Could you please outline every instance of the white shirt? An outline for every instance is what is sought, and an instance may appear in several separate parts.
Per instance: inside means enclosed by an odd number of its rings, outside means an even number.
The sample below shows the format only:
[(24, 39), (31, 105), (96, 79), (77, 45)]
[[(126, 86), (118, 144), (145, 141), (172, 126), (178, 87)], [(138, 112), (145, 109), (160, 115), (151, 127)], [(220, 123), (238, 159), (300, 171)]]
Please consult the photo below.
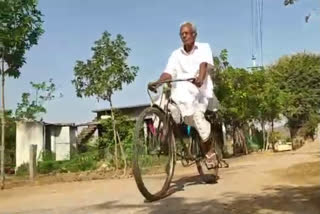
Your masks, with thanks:
[[(171, 55), (169, 59), (166, 67), (163, 73), (167, 73), (171, 75), (173, 79), (181, 79), (192, 78), (196, 77), (199, 73), (199, 67), (202, 62), (206, 62), (213, 65), (213, 57), (211, 49), (209, 43), (198, 43), (196, 42), (193, 49), (188, 54), (182, 47), (175, 50)], [(204, 81), (202, 87), (198, 88), (193, 84), (189, 82), (177, 82), (173, 84), (172, 93), (172, 97), (175, 101), (186, 102), (193, 102), (196, 97), (201, 96), (207, 98), (213, 98), (213, 84), (209, 74)]]

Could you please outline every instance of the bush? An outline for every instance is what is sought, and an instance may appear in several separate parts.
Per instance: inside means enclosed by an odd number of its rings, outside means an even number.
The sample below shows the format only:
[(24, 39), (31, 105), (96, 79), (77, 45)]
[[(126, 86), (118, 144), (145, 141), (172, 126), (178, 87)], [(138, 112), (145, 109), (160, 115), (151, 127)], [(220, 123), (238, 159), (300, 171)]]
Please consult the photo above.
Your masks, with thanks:
[(269, 137), (269, 141), (273, 146), (277, 141), (281, 140), (285, 140), (285, 139), (280, 132), (273, 131), (275, 132), (270, 133)]
[(92, 170), (96, 169), (97, 165), (97, 163), (99, 160), (97, 151), (88, 151), (90, 152), (79, 154), (74, 154), (71, 160), (70, 161), (66, 161), (62, 166), (68, 171), (72, 172), (81, 171)]
[(38, 162), (38, 168), (37, 166), (38, 172), (38, 173), (43, 174), (47, 174), (51, 172), (59, 171), (59, 170), (61, 167), (63, 161), (45, 160), (47, 161), (44, 161)]
[(246, 140), (249, 151), (257, 151), (263, 148), (263, 141), (262, 132), (257, 131), (252, 135), (251, 139), (248, 135), (246, 138)]
[(45, 151), (41, 154), (42, 156), (42, 160), (45, 161), (55, 161), (56, 157), (56, 154), (50, 151)]
[(98, 160), (98, 155), (97, 151), (91, 151), (86, 153), (78, 154), (74, 154), (71, 158), (70, 160), (59, 161), (51, 160), (46, 160), (39, 162), (38, 163), (38, 172), (41, 174), (46, 174), (52, 172), (61, 172), (59, 173), (68, 172), (76, 172), (81, 171), (92, 170), (96, 169)]
[(24, 176), (29, 175), (29, 165), (28, 163), (24, 163), (18, 167), (16, 171), (16, 175), (19, 176)]

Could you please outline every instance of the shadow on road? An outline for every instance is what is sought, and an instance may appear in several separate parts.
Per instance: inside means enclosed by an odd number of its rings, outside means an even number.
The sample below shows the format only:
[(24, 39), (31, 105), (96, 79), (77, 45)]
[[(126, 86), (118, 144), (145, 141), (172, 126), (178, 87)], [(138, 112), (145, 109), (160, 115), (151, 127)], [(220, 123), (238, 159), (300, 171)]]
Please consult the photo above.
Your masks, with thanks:
[(196, 176), (183, 177), (172, 181), (172, 183), (168, 191), (168, 194), (164, 197), (167, 197), (175, 193), (176, 192), (180, 191), (184, 191), (184, 188), (188, 186), (197, 185), (205, 184), (202, 179), (200, 175), (196, 175)]
[(81, 210), (89, 212), (101, 211), (107, 213), (112, 213), (118, 210), (123, 212), (127, 211), (133, 214), (133, 208), (137, 209), (136, 213), (148, 213), (152, 214), (175, 213), (192, 213), (196, 214), (219, 213), (229, 213), (259, 213), (263, 210), (266, 213), (310, 214), (320, 214), (320, 186), (303, 187), (279, 186), (280, 187), (265, 188), (262, 194), (252, 195), (254, 194), (247, 195), (234, 192), (225, 193), (223, 199), (219, 200), (203, 200), (188, 202), (185, 198), (177, 197), (170, 197), (153, 203), (137, 204), (121, 204), (116, 202), (109, 202), (81, 208)]

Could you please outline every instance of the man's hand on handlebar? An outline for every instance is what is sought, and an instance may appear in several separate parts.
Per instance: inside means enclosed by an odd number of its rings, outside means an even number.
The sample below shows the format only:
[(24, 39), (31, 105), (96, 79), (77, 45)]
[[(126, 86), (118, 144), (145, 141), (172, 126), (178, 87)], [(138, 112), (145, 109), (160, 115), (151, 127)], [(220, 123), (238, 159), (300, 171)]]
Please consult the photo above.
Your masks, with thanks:
[(153, 82), (150, 82), (148, 85), (148, 89), (153, 92), (156, 93), (157, 93), (157, 89), (160, 85), (161, 84), (157, 81)]
[(202, 86), (203, 82), (204, 81), (200, 78), (198, 77), (193, 80), (193, 84), (194, 84), (199, 88)]
[(190, 78), (186, 79), (176, 79), (172, 80), (172, 79), (165, 80), (161, 80), (161, 79), (154, 82), (150, 82), (148, 85), (148, 89), (153, 92), (156, 93), (157, 93), (157, 88), (163, 84), (165, 83), (168, 84), (169, 87), (171, 87), (171, 83), (173, 82), (177, 82), (188, 81), (194, 84), (198, 84), (199, 86), (197, 87), (200, 87), (201, 86), (203, 81), (202, 82), (199, 78), (199, 80), (197, 80), (194, 78)]

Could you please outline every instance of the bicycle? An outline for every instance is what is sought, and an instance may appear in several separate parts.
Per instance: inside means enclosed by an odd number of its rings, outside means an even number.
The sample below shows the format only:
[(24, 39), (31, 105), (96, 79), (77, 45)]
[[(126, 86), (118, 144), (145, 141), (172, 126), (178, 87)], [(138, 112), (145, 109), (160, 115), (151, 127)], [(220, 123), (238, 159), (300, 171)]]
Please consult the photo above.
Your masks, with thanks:
[[(166, 196), (168, 190), (175, 170), (176, 158), (179, 157), (183, 166), (186, 167), (195, 164), (198, 172), (205, 183), (215, 183), (218, 178), (218, 171), (221, 166), (222, 161), (222, 153), (220, 148), (215, 142), (213, 146), (215, 151), (217, 164), (213, 169), (209, 169), (206, 163), (205, 158), (206, 151), (203, 151), (203, 147), (200, 145), (201, 141), (197, 131), (192, 127), (177, 123), (173, 117), (173, 109), (180, 111), (178, 107), (170, 97), (171, 93), (170, 87), (164, 87), (160, 99), (160, 104), (156, 104), (151, 95), (149, 89), (147, 89), (152, 105), (143, 111), (139, 116), (136, 122), (135, 128), (133, 150), (133, 173), (138, 189), (148, 202), (158, 200)], [(160, 82), (160, 84), (170, 84), (181, 81), (193, 81), (194, 77), (189, 79), (179, 79)], [(206, 117), (210, 122), (216, 115), (212, 112), (206, 113)], [(164, 180), (161, 189), (158, 188), (159, 180)], [(176, 144), (176, 137), (180, 139), (181, 144)], [(182, 138), (187, 138), (188, 143)], [(161, 103), (164, 99), (164, 103)]]

